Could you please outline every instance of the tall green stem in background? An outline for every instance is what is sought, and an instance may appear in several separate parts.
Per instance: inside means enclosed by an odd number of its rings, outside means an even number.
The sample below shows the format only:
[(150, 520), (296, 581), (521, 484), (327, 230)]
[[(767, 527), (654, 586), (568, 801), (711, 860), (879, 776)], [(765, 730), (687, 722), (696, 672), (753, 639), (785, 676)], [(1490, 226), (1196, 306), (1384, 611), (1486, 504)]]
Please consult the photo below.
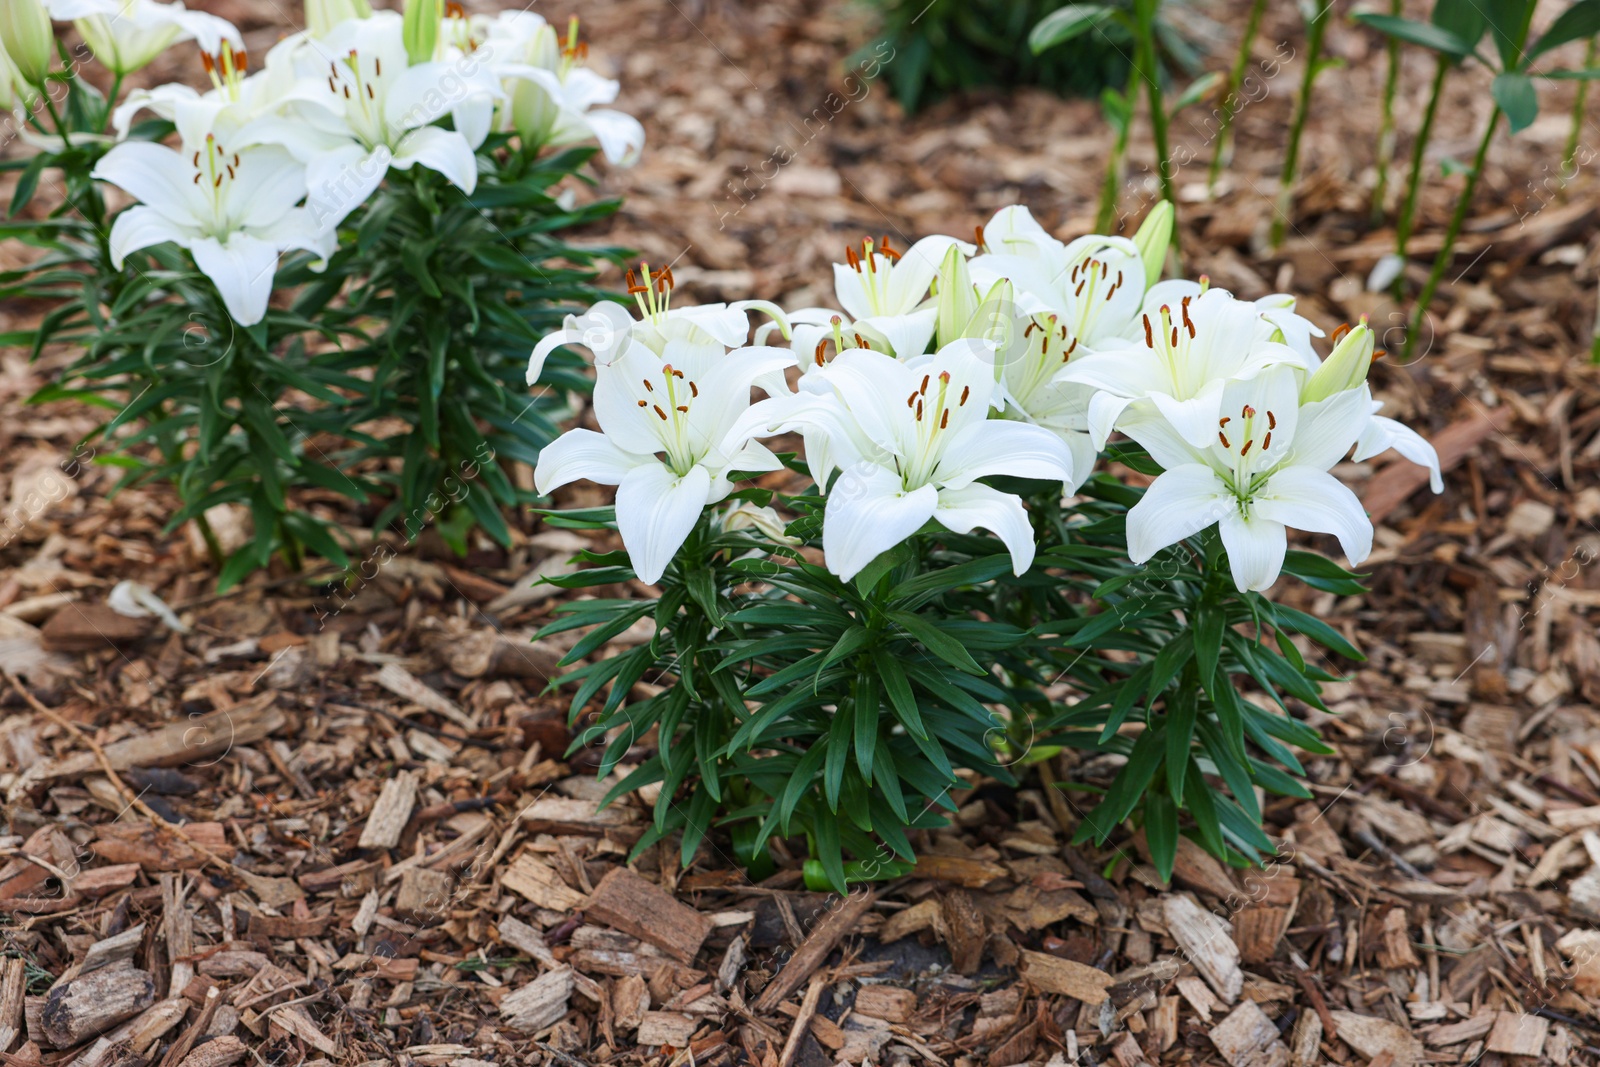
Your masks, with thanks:
[[(1175, 208), (1177, 204), (1168, 143), (1168, 119), (1161, 88), (1155, 36), (1156, 14), (1162, 0), (1134, 0), (1136, 20), (1136, 66), (1145, 84), (1150, 110), (1153, 135), (1158, 161), (1159, 175), (1163, 198)], [(1176, 256), (1180, 245), (1179, 228), (1174, 220), (1171, 246)]]
[[(1438, 56), (1435, 74), (1422, 120), (1412, 148), (1407, 190), (1397, 217), (1396, 230), (1396, 254), (1403, 262), (1413, 226), (1420, 188), (1423, 180), (1425, 156), (1446, 77), (1453, 63), (1447, 55), (1442, 54)], [(1402, 293), (1404, 281), (1403, 270), (1395, 279), (1395, 294), (1398, 300)]]
[(1428, 279), (1420, 295), (1406, 339), (1405, 360), (1409, 361), (1412, 356), (1416, 338), (1424, 322), (1429, 306), (1444, 272), (1448, 269), (1453, 257), (1454, 244), (1467, 215), (1485, 164), (1487, 152), (1502, 113), (1497, 104), (1492, 111), (1478, 146), (1472, 166), (1445, 235), (1443, 246), (1436, 257)]
[[(1097, 214), (1096, 233), (1110, 234), (1115, 223), (1119, 190), (1123, 182), (1126, 153), (1131, 133), (1134, 105), (1139, 87), (1140, 71), (1137, 63), (1130, 71), (1123, 98), (1124, 115), (1118, 128), (1113, 150), (1107, 162)], [(1114, 96), (1115, 91), (1107, 89), (1107, 96)]]
[[(1578, 81), (1569, 135), (1562, 159), (1562, 171), (1569, 171), (1576, 155), (1589, 87), (1589, 79), (1582, 79)], [(1597, 44), (1600, 38), (1591, 38), (1588, 43), (1583, 66), (1585, 70), (1594, 68), (1597, 56)]]
[(1246, 22), (1238, 53), (1222, 93), (1223, 108), (1216, 134), (1216, 140), (1208, 174), (1208, 193), (1213, 190), (1220, 174), (1230, 137), (1233, 119), (1237, 110), (1236, 99), (1241, 89), (1251, 56), (1253, 45), (1266, 4), (1266, 0), (1254, 0)]
[(1280, 246), (1284, 238), (1293, 204), (1293, 188), (1296, 178), (1299, 151), (1305, 124), (1309, 115), (1313, 86), (1321, 64), (1320, 55), (1332, 0), (1310, 0), (1311, 10), (1306, 12), (1307, 29), (1305, 66), (1292, 124), (1281, 177), (1278, 203), (1270, 233), (1270, 246), (1275, 250)]
[[(1394, 103), (1398, 86), (1401, 62), (1401, 43), (1399, 37), (1389, 36), (1387, 44), (1387, 67), (1381, 114), (1376, 160), (1377, 171), (1371, 210), (1371, 218), (1374, 225), (1381, 223), (1384, 214), (1390, 166), (1395, 140)], [(1403, 0), (1391, 0), (1390, 14), (1398, 19), (1403, 13)]]

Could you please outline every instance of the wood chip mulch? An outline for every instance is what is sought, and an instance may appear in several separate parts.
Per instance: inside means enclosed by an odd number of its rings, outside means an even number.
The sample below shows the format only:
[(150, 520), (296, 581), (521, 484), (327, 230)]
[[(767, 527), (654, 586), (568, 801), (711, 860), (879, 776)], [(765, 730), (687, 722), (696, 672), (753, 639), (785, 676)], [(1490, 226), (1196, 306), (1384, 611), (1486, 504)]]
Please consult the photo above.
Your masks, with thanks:
[[(1071, 1063), (1281, 1065), (1556, 1064), (1600, 1062), (1600, 579), (1600, 374), (1584, 360), (1600, 268), (1595, 175), (1549, 179), (1565, 135), (1570, 84), (1548, 92), (1544, 119), (1495, 151), (1419, 363), (1374, 372), (1379, 398), (1440, 445), (1448, 487), (1438, 498), (1404, 462), (1344, 470), (1379, 524), (1369, 595), (1340, 599), (1291, 588), (1279, 595), (1328, 619), (1371, 656), (1328, 690), (1332, 717), (1305, 711), (1339, 752), (1309, 764), (1314, 799), (1265, 805), (1282, 860), (1264, 871), (1230, 870), (1185, 843), (1171, 886), (1157, 880), (1135, 835), (1100, 853), (1067, 846), (1081, 814), (1053, 780), (1106, 784), (1112, 762), (1064, 755), (1020, 769), (1020, 789), (974, 780), (951, 829), (921, 836), (915, 873), (842, 899), (805, 890), (794, 855), (758, 886), (711, 841), (680, 871), (675, 841), (624, 861), (648, 824), (648, 796), (602, 810), (589, 752), (566, 759), (565, 695), (544, 690), (571, 636), (531, 643), (562, 594), (533, 580), (563, 571), (582, 538), (518, 516), (515, 547), (451, 557), (431, 532), (330, 588), (277, 571), (219, 598), (197, 537), (160, 533), (173, 501), (159, 486), (105, 496), (115, 474), (73, 454), (95, 418), (78, 405), (23, 402), (71, 354), (0, 353), (0, 671), (0, 914), (0, 1057), (9, 1067), (365, 1063), (817, 1067), (834, 1062), (965, 1067)], [(652, 138), (639, 168), (606, 173), (601, 190), (629, 197), (621, 217), (593, 240), (631, 243), (703, 300), (779, 295), (790, 306), (826, 301), (827, 263), (862, 233), (964, 232), (1003, 204), (1022, 200), (1063, 233), (1088, 228), (1106, 139), (1092, 102), (977, 95), (904, 120), (880, 84), (823, 123), (803, 121), (843, 84), (844, 59), (868, 40), (859, 10), (841, 3), (609, 0), (584, 6), (585, 32)], [(1180, 120), (1173, 133), (1198, 159), (1179, 175), (1187, 268), (1249, 297), (1288, 288), (1325, 327), (1366, 314), (1381, 328), (1400, 312), (1361, 283), (1393, 238), (1365, 221), (1382, 51), (1372, 36), (1336, 21), (1307, 143), (1294, 232), (1279, 255), (1261, 250), (1297, 68), (1292, 63), (1239, 118), (1240, 149), (1217, 199), (1203, 199), (1204, 128)], [(1488, 110), (1483, 78), (1466, 74), (1441, 112), (1436, 156), (1465, 156)], [(112, 587), (138, 581), (179, 612), (188, 633), (108, 607)], [(1435, 251), (1458, 179), (1433, 179), (1422, 203), (1417, 264)], [(285, 28), (277, 3), (229, 0), (203, 6), (237, 18), (263, 46)], [(1271, 5), (1259, 57), (1300, 39), (1289, 5)], [(1432, 63), (1408, 55), (1401, 153)], [(751, 182), (780, 142), (796, 155), (769, 184)], [(244, 517), (223, 509), (213, 523), (224, 542), (248, 535)], [(43, 309), (6, 306), (0, 330), (20, 329)], [(303, 499), (367, 537), (329, 498)], [(600, 503), (599, 492), (579, 486), (562, 503)]]

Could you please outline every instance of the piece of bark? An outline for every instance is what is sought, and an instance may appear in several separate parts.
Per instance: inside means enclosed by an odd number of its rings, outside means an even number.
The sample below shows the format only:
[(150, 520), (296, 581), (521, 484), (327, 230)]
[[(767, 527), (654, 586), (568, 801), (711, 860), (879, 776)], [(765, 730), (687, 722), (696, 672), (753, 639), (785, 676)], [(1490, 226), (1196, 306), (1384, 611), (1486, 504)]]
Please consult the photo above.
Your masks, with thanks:
[(968, 888), (981, 888), (1009, 874), (1006, 868), (996, 863), (962, 857), (935, 854), (918, 857), (912, 877), (949, 882)]
[(558, 663), (562, 653), (546, 642), (518, 639), (487, 629), (453, 639), (444, 652), (447, 665), (452, 672), (466, 678), (512, 678), (550, 680), (561, 673)]
[(1239, 965), (1239, 950), (1233, 939), (1231, 926), (1223, 919), (1203, 909), (1187, 894), (1173, 893), (1163, 899), (1163, 917), (1169, 932), (1187, 957), (1225, 1003), (1230, 1004), (1237, 1000), (1243, 985), (1243, 975)]
[(1232, 1067), (1287, 1067), (1290, 1056), (1289, 1049), (1282, 1043), (1277, 1027), (1255, 1002), (1246, 1000), (1209, 1031), (1210, 1040)]
[(567, 885), (553, 867), (529, 853), (524, 853), (501, 874), (501, 884), (514, 893), (527, 897), (537, 905), (552, 912), (570, 912), (582, 906), (588, 897)]
[(94, 942), (89, 948), (81, 964), (79, 974), (86, 974), (104, 967), (126, 962), (130, 964), (144, 936), (145, 925), (141, 923), (126, 930), (120, 934)]
[(397, 846), (415, 805), (419, 780), (414, 772), (403, 771), (386, 781), (369, 815), (358, 842), (358, 847), (390, 849)]
[(827, 985), (826, 977), (821, 974), (814, 974), (811, 978), (779, 1058), (778, 1067), (791, 1067), (798, 1052), (803, 1038), (808, 1032), (811, 1021), (816, 1015), (821, 996)]
[(891, 914), (876, 934), (881, 943), (888, 944), (926, 929), (935, 929), (942, 925), (943, 919), (939, 900), (928, 899)]
[(740, 933), (734, 937), (725, 950), (716, 972), (718, 992), (725, 992), (733, 987), (743, 970), (747, 957), (747, 937), (745, 933)]
[[(101, 824), (95, 828), (96, 838), (89, 846), (96, 855), (114, 865), (136, 864), (150, 872), (171, 872), (199, 867), (208, 862), (208, 857), (185, 840), (159, 830), (154, 825), (141, 822)], [(189, 823), (184, 828), (185, 834), (193, 841), (223, 859), (230, 859), (237, 849), (226, 842), (220, 823)]]
[(65, 605), (41, 627), (42, 645), (47, 651), (64, 652), (89, 652), (134, 643), (148, 636), (154, 624), (151, 618), (137, 618), (123, 615), (104, 603), (75, 602)]
[(504, 916), (496, 924), (500, 940), (537, 961), (552, 969), (559, 965), (540, 931), (533, 927), (511, 916)]
[[(113, 769), (121, 771), (136, 767), (167, 767), (215, 762), (238, 745), (254, 744), (282, 728), (286, 720), (282, 711), (274, 707), (275, 693), (268, 692), (249, 701), (195, 718), (188, 718), (138, 736), (126, 738), (103, 746), (103, 752)], [(83, 752), (41, 765), (27, 773), (29, 780), (46, 781), (63, 777), (80, 778), (103, 769), (92, 752)]]
[(330, 1056), (338, 1054), (338, 1044), (321, 1029), (300, 1004), (290, 1003), (277, 1009), (269, 1009), (270, 1015), (265, 1013), (269, 1024), (269, 1035), (274, 1037), (273, 1030), (295, 1037)]
[(1425, 1060), (1426, 1054), (1422, 1042), (1402, 1026), (1392, 1021), (1341, 1010), (1334, 1010), (1330, 1013), (1337, 1027), (1337, 1037), (1370, 1059), (1388, 1050), (1394, 1057), (1396, 1067), (1414, 1067)]
[(1543, 1017), (1515, 1012), (1499, 1011), (1485, 1045), (1487, 1052), (1526, 1057), (1538, 1057), (1542, 1055), (1549, 1032), (1549, 1021)]
[(1479, 1039), (1487, 1035), (1497, 1022), (1499, 1012), (1484, 1010), (1475, 1015), (1463, 1020), (1439, 1026), (1427, 1034), (1426, 1043), (1436, 1047), (1442, 1047)]
[(1157, 1052), (1165, 1052), (1175, 1044), (1178, 1036), (1178, 1023), (1180, 999), (1176, 996), (1164, 996), (1158, 998), (1156, 1009), (1150, 1012), (1150, 1025)]
[[(1442, 471), (1450, 471), (1487, 438), (1506, 429), (1511, 424), (1512, 412), (1508, 406), (1486, 409), (1475, 405), (1473, 415), (1449, 426), (1432, 439)], [(1429, 483), (1429, 471), (1425, 467), (1397, 460), (1385, 466), (1368, 479), (1361, 495), (1363, 505), (1374, 523), (1380, 523), (1411, 496)]]
[[(1172, 884), (1213, 896), (1231, 907), (1241, 895), (1239, 885), (1220, 863), (1195, 842), (1179, 835), (1172, 871)], [(1149, 846), (1142, 832), (1135, 839), (1134, 844), (1145, 859), (1150, 860)]]
[(959, 974), (971, 976), (981, 968), (986, 932), (983, 916), (970, 895), (958, 889), (944, 895), (941, 901), (941, 914), (944, 921), (946, 941), (952, 956), (952, 968)]
[(1084, 964), (1036, 951), (1022, 950), (1019, 974), (1040, 991), (1051, 994), (1068, 996), (1090, 1005), (1099, 1005), (1109, 998), (1108, 989), (1116, 984), (1116, 979), (1105, 971)]
[(434, 925), (445, 919), (455, 880), (449, 873), (420, 867), (409, 869), (402, 875), (394, 906), (397, 915), (424, 926)]
[(549, 1028), (565, 1016), (575, 984), (571, 968), (563, 966), (548, 972), (502, 999), (499, 1006), (500, 1013), (513, 1028), (527, 1032), (535, 1032)]
[(602, 810), (596, 802), (556, 796), (544, 796), (528, 806), (520, 815), (529, 833), (547, 833), (555, 835), (595, 835), (631, 828), (638, 822), (636, 810), (620, 805), (613, 805)]
[(857, 992), (854, 1003), (855, 1012), (895, 1023), (904, 1023), (910, 1020), (916, 1012), (917, 994), (912, 990), (886, 985), (866, 985)]
[(154, 978), (147, 972), (129, 967), (104, 968), (57, 985), (47, 995), (39, 1018), (43, 1036), (56, 1048), (70, 1048), (109, 1029), (149, 1008), (156, 1000)]
[(694, 1017), (679, 1012), (651, 1011), (644, 1014), (637, 1029), (637, 1044), (641, 1046), (669, 1046), (675, 1048), (683, 1048), (688, 1044), (699, 1023)]
[(196, 1047), (178, 1063), (177, 1067), (228, 1067), (240, 1061), (247, 1055), (248, 1049), (240, 1039), (231, 1035), (213, 1038)]
[(1245, 964), (1260, 964), (1268, 962), (1272, 959), (1289, 921), (1290, 913), (1288, 908), (1265, 906), (1250, 906), (1240, 909), (1233, 917), (1236, 941), (1239, 947), (1241, 959)]
[(762, 990), (753, 1005), (757, 1014), (766, 1014), (776, 1010), (823, 962), (844, 937), (851, 932), (877, 898), (871, 889), (863, 889), (839, 900), (816, 922), (804, 941), (781, 969)]
[(1389, 910), (1384, 916), (1381, 937), (1377, 950), (1379, 965), (1386, 970), (1417, 967), (1421, 964), (1412, 946), (1407, 925), (1406, 909), (1397, 907)]
[(613, 1012), (613, 1024), (618, 1031), (630, 1032), (637, 1029), (651, 1006), (651, 997), (648, 985), (643, 978), (636, 975), (628, 975), (617, 979), (612, 988), (611, 1001)]
[(24, 1003), (26, 995), (26, 962), (18, 957), (7, 957), (0, 961), (0, 1052), (7, 1052), (22, 1034), (24, 1025)]
[(387, 663), (377, 672), (365, 679), (377, 684), (402, 699), (434, 713), (469, 731), (478, 730), (478, 723), (445, 696), (419, 680), (397, 663)]
[(1316, 1011), (1302, 1011), (1296, 1020), (1292, 1033), (1290, 1047), (1290, 1067), (1316, 1067), (1321, 1061), (1320, 1045), (1323, 1034), (1323, 1025), (1320, 1017)]
[(665, 890), (625, 867), (617, 867), (608, 872), (595, 889), (584, 909), (587, 919), (604, 924), (654, 945), (685, 964), (692, 963), (713, 924), (709, 917), (681, 903)]
[(81, 870), (71, 881), (72, 890), (87, 897), (96, 898), (129, 886), (136, 880), (141, 869), (138, 863), (124, 863)]

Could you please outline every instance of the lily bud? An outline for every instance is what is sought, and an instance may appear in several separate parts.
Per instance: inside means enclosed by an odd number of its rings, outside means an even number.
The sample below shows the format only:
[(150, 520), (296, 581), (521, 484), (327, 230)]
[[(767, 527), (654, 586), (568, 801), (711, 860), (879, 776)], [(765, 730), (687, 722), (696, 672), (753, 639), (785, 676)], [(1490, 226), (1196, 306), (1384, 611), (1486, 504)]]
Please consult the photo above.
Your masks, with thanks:
[(1364, 321), (1342, 337), (1329, 356), (1307, 382), (1301, 397), (1302, 404), (1316, 402), (1361, 386), (1366, 381), (1373, 359), (1375, 343), (1373, 332)]
[(348, 20), (369, 18), (373, 13), (368, 0), (306, 0), (305, 9), (308, 30), (313, 38), (323, 37), (340, 23)]
[[(515, 79), (508, 85), (509, 97), (507, 104), (513, 125), (525, 147), (531, 150), (542, 146), (552, 134), (560, 113), (559, 106), (545, 87), (533, 79)], [(561, 63), (561, 44), (554, 28), (547, 24), (540, 26), (526, 46), (525, 59), (528, 65), (542, 70), (557, 71)]]
[(442, 0), (407, 0), (404, 13), (402, 35), (409, 62), (413, 66), (433, 60), (440, 32), (443, 15)]
[(0, 47), (4, 48), (24, 83), (43, 88), (54, 57), (56, 45), (50, 18), (40, 0), (5, 0), (0, 5)]
[(979, 300), (965, 257), (959, 247), (952, 244), (945, 255), (937, 277), (937, 306), (936, 327), (937, 345), (941, 347), (965, 335), (965, 330), (978, 310)]
[(1147, 289), (1160, 279), (1170, 244), (1175, 214), (1171, 202), (1161, 201), (1155, 205), (1137, 231), (1133, 239), (1139, 251), (1145, 271), (1145, 284)]
[(10, 112), (17, 106), (19, 99), (20, 78), (4, 49), (0, 47), (0, 111)]
[(769, 506), (758, 506), (748, 501), (742, 501), (713, 517), (713, 521), (720, 532), (731, 532), (744, 529), (756, 530), (773, 543), (789, 546), (798, 546), (803, 541), (787, 534), (786, 525), (776, 511)]

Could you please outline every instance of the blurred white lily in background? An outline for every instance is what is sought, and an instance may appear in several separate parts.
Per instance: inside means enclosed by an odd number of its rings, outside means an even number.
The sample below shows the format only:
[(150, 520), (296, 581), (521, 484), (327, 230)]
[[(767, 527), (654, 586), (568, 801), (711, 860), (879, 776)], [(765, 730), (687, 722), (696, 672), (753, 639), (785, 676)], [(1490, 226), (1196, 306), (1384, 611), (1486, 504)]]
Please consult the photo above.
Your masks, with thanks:
[(958, 534), (981, 527), (993, 531), (1009, 549), (1017, 575), (1030, 567), (1035, 553), (1033, 534), (1020, 498), (976, 481), (992, 475), (1058, 480), (1075, 490), (1072, 457), (1059, 437), (1039, 426), (988, 419), (996, 379), (991, 352), (981, 340), (963, 338), (929, 356), (904, 362), (874, 351), (854, 349), (840, 354), (812, 377), (830, 392), (808, 391), (753, 406), (742, 425), (763, 434), (796, 428), (805, 434), (807, 458), (825, 448), (841, 472), (829, 490), (822, 542), (829, 570), (846, 580), (932, 520)]
[(587, 348), (596, 367), (608, 367), (637, 344), (660, 356), (670, 342), (714, 347), (721, 351), (746, 345), (750, 330), (748, 312), (755, 311), (772, 316), (775, 328), (789, 336), (789, 324), (781, 309), (771, 302), (756, 300), (705, 305), (671, 304), (675, 281), (670, 266), (652, 274), (647, 263), (638, 272), (627, 271), (626, 282), (640, 312), (637, 319), (623, 305), (609, 300), (597, 302), (581, 315), (567, 315), (562, 329), (542, 338), (531, 355), (526, 380), (530, 386), (539, 380), (549, 354), (562, 345), (580, 345)]
[(298, 74), (316, 89), (314, 103), (294, 102), (284, 116), (263, 120), (258, 136), (284, 145), (307, 166), (308, 207), (318, 223), (330, 230), (369, 197), (391, 168), (406, 170), (418, 165), (437, 171), (469, 196), (477, 186), (477, 165), (473, 145), (463, 133), (433, 125), (456, 102), (441, 91), (441, 85), (461, 83), (464, 98), (474, 92), (500, 93), (495, 77), (485, 63), (468, 68), (437, 61), (411, 65), (403, 37), (402, 16), (392, 11), (376, 11), (369, 18), (341, 21), (322, 38), (292, 37), (278, 47), (289, 47)]
[(21, 81), (36, 88), (42, 88), (56, 56), (56, 42), (49, 15), (39, 0), (4, 0), (0, 5), (0, 47), (6, 51)]
[(1221, 394), (1221, 415), (1213, 424), (1210, 443), (1198, 448), (1157, 411), (1137, 412), (1121, 427), (1165, 469), (1126, 516), (1129, 556), (1136, 564), (1148, 561), (1157, 551), (1217, 524), (1237, 589), (1261, 591), (1271, 586), (1281, 572), (1287, 545), (1286, 527), (1335, 535), (1352, 565), (1361, 563), (1371, 550), (1373, 530), (1359, 497), (1327, 471), (1350, 451), (1370, 419), (1369, 397), (1363, 386), (1301, 406), (1299, 374), (1293, 366), (1275, 366), (1249, 379), (1229, 381)]
[(305, 0), (306, 25), (307, 31), (314, 38), (326, 36), (336, 25), (347, 20), (369, 18), (373, 11), (367, 0)]
[(128, 253), (170, 241), (190, 250), (199, 269), (214, 282), (232, 317), (241, 325), (253, 325), (265, 316), (280, 252), (290, 249), (308, 250), (324, 258), (333, 251), (333, 233), (320, 233), (304, 208), (295, 206), (306, 194), (305, 168), (284, 149), (274, 145), (229, 146), (209, 127), (216, 110), (202, 101), (176, 107), (175, 115), (183, 146), (181, 152), (152, 142), (133, 141), (117, 144), (97, 163), (92, 176), (118, 186), (141, 202), (118, 213), (109, 238), (114, 267), (121, 269)]
[(738, 349), (730, 353), (716, 347), (669, 340), (659, 354), (642, 345), (632, 346), (596, 378), (593, 409), (602, 432), (574, 428), (540, 451), (534, 484), (542, 495), (579, 478), (617, 487), (616, 514), (618, 528), (637, 576), (646, 583), (656, 583), (709, 504), (720, 502), (732, 491), (729, 472), (778, 470), (779, 459), (736, 426), (750, 405), (751, 388), (757, 379), (793, 364), (791, 352), (773, 348)]
[(645, 130), (633, 116), (602, 106), (614, 102), (621, 88), (618, 82), (606, 78), (584, 65), (588, 53), (587, 44), (578, 38), (579, 18), (572, 16), (565, 41), (542, 17), (528, 11), (511, 11), (481, 24), (483, 38), (506, 81), (506, 100), (501, 106), (500, 128), (517, 132), (526, 147), (559, 146), (594, 138), (612, 164), (629, 165), (636, 161), (645, 141)]
[(97, 60), (120, 76), (142, 69), (174, 43), (193, 39), (206, 56), (222, 55), (225, 43), (237, 55), (245, 52), (241, 34), (229, 21), (202, 11), (189, 11), (182, 2), (160, 3), (155, 0), (48, 0), (50, 15), (57, 20), (72, 21)]

